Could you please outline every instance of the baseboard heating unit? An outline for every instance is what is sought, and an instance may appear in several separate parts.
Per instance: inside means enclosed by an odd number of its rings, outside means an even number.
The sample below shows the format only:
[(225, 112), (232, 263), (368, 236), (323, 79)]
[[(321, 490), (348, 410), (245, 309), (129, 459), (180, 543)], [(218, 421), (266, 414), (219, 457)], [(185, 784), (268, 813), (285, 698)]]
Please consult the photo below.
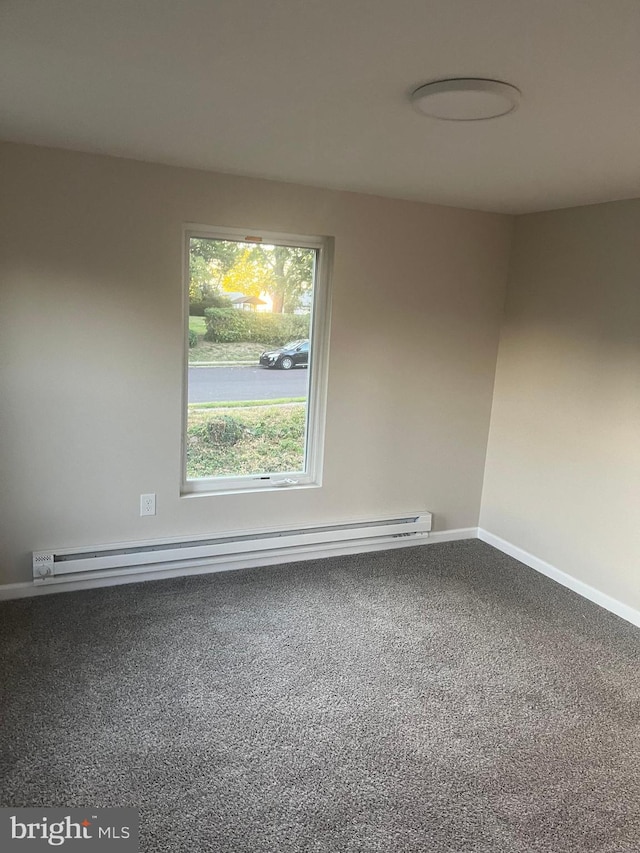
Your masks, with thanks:
[(185, 574), (198, 567), (221, 566), (261, 559), (267, 562), (275, 562), (274, 558), (290, 559), (296, 556), (322, 556), (333, 549), (368, 550), (414, 544), (427, 537), (431, 529), (432, 517), (430, 512), (418, 512), (403, 516), (374, 520), (270, 530), (247, 531), (204, 537), (124, 543), (91, 547), (33, 552), (33, 579), (36, 584), (50, 584), (172, 570), (183, 570)]

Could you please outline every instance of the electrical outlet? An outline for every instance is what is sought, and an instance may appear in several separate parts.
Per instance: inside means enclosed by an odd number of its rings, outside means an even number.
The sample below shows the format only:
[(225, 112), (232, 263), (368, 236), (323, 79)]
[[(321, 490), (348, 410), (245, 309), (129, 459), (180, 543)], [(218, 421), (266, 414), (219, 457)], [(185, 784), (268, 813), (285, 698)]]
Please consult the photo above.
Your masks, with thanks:
[(140, 497), (140, 516), (152, 516), (156, 515), (156, 496), (153, 492), (152, 494), (142, 494)]

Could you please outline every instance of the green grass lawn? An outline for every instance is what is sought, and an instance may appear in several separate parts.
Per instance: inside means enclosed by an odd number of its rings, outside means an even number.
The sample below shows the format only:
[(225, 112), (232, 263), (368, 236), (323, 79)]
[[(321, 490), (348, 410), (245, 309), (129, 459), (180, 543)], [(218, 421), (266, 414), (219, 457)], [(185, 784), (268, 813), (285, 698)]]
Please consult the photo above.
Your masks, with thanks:
[(212, 362), (258, 362), (260, 354), (269, 348), (263, 344), (249, 343), (214, 343), (203, 340), (203, 336), (206, 331), (205, 318), (189, 316), (189, 328), (198, 334), (198, 344), (189, 350), (189, 363), (194, 364)]
[(224, 409), (271, 406), (306, 402), (306, 397), (293, 397), (289, 398), (273, 398), (264, 400), (236, 401), (219, 401), (192, 403), (188, 404), (190, 409)]
[(190, 406), (188, 414), (187, 443), (187, 476), (191, 478), (217, 476), (231, 476), (298, 471), (302, 470), (304, 461), (306, 406), (303, 402), (286, 405), (266, 405), (242, 408), (235, 407), (210, 409)]
[(247, 343), (216, 343), (204, 341), (200, 339), (197, 345), (189, 350), (189, 363), (194, 364), (210, 362), (243, 362), (258, 363), (260, 355), (268, 348), (263, 344)]

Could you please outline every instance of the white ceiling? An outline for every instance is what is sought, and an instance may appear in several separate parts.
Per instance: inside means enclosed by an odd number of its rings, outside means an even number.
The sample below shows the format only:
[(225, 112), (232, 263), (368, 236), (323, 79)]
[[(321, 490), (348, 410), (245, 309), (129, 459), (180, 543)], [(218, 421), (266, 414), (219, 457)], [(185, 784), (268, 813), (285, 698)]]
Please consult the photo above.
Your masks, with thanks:
[[(640, 196), (640, 0), (0, 0), (0, 138), (234, 173), (496, 211), (523, 212)], [(419, 115), (408, 104), (408, 93), (422, 83), (451, 76), (500, 78), (522, 89), (522, 106), (513, 114), (487, 122), (442, 122)]]

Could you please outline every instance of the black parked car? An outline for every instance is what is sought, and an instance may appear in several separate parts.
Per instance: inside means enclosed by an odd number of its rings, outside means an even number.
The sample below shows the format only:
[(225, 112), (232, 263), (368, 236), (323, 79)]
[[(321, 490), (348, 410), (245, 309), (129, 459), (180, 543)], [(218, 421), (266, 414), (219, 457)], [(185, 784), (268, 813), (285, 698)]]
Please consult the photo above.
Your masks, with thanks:
[(260, 357), (259, 362), (262, 366), (273, 368), (278, 368), (287, 370), (297, 366), (308, 366), (309, 350), (309, 340), (299, 340), (288, 344), (278, 349), (264, 352)]

